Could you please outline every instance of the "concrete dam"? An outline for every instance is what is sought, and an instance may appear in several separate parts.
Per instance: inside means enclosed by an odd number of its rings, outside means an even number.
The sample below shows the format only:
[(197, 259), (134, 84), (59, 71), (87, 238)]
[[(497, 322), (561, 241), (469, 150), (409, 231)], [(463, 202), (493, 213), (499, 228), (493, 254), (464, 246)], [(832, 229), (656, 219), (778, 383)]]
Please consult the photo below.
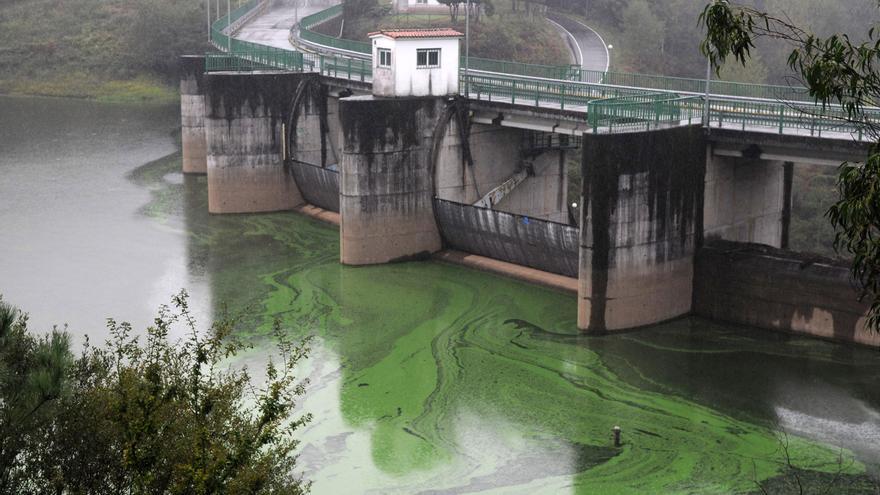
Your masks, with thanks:
[[(341, 264), (368, 265), (439, 257), (578, 293), (578, 327), (586, 333), (603, 333), (632, 329), (691, 314), (732, 322), (877, 346), (880, 338), (863, 326), (866, 307), (846, 265), (786, 251), (792, 199), (792, 170), (795, 163), (829, 165), (865, 159), (868, 144), (830, 132), (817, 134), (764, 132), (746, 125), (706, 127), (699, 116), (675, 113), (674, 122), (617, 115), (615, 128), (585, 119), (584, 110), (572, 104), (553, 106), (518, 102), (514, 91), (507, 99), (472, 95), (474, 79), (464, 78), (455, 85), (470, 84), (466, 95), (444, 88), (441, 94), (376, 96), (375, 72), (369, 77), (341, 77), (324, 71), (210, 70), (205, 56), (187, 56), (182, 59), (181, 98), (184, 173), (207, 173), (209, 212), (220, 214), (295, 210), (339, 224)], [(575, 210), (569, 206), (567, 161), (577, 148), (581, 155), (580, 202)]]

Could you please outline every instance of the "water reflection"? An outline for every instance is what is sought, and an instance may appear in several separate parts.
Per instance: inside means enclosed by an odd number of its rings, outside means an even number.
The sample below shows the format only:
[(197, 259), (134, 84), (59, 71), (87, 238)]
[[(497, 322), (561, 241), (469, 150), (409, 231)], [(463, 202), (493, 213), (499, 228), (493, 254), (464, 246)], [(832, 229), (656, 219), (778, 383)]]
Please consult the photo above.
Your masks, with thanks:
[(5, 226), (0, 254), (0, 286), (5, 297), (29, 311), (35, 327), (44, 329), (67, 322), (78, 335), (87, 332), (100, 339), (104, 334), (104, 318), (111, 316), (128, 319), (140, 326), (150, 321), (158, 301), (165, 301), (179, 286), (198, 286), (198, 280), (182, 280), (180, 276), (157, 277), (159, 271), (178, 273), (180, 264), (186, 257), (179, 232), (171, 232), (137, 212), (150, 201), (150, 192), (127, 178), (128, 173), (137, 167), (175, 152), (174, 131), (178, 119), (175, 107), (150, 107), (100, 104), (69, 100), (0, 97), (0, 222)]
[[(332, 228), (291, 213), (216, 216), (207, 214), (205, 177), (181, 176), (173, 138), (178, 109), (119, 106), (67, 101), (0, 98), (0, 220), (13, 227), (0, 245), (0, 288), (7, 299), (31, 311), (38, 327), (68, 320), (74, 332), (96, 334), (106, 316), (118, 316), (142, 327), (174, 291), (186, 286), (201, 322), (225, 310), (249, 312), (241, 333), (260, 342), (278, 317), (303, 334), (317, 334), (314, 353), (303, 371), (312, 381), (303, 409), (315, 414), (316, 421), (304, 431), (301, 465), (319, 493), (437, 491), (457, 492), (512, 487), (525, 492), (667, 491), (724, 492), (754, 488), (753, 472), (765, 479), (778, 475), (782, 467), (774, 431), (781, 428), (795, 434), (801, 466), (821, 470), (833, 464), (838, 444), (854, 451), (862, 462), (879, 462), (880, 363), (874, 351), (687, 319), (639, 332), (603, 338), (588, 338), (576, 334), (574, 297), (455, 267), (424, 262), (355, 269), (338, 265), (338, 233)], [(610, 428), (617, 423), (624, 428), (625, 445), (621, 450), (610, 447)], [(261, 346), (244, 360), (258, 370), (271, 350)], [(46, 147), (44, 135), (56, 140)]]

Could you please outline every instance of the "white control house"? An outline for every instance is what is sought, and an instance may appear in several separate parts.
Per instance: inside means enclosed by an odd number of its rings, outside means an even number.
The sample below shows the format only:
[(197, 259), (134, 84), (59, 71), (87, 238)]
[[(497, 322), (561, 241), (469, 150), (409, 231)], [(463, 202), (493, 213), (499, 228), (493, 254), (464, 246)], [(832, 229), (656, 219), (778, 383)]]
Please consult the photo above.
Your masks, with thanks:
[(368, 34), (372, 41), (373, 71), (373, 94), (377, 96), (393, 97), (398, 96), (442, 96), (458, 94), (459, 80), (459, 43), (463, 33), (447, 28), (432, 28), (430, 29), (388, 29)]

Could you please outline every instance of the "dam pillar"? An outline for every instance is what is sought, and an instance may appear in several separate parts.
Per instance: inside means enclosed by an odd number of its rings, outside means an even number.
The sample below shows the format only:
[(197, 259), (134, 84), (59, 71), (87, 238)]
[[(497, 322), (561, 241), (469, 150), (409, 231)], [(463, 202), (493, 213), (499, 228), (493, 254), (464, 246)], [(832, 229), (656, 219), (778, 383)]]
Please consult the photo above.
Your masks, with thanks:
[(371, 96), (358, 96), (338, 100), (344, 144), (340, 167), (341, 262), (350, 265), (366, 265), (423, 257), (441, 249), (441, 241), (433, 210), (433, 175), (430, 161), (434, 130), (442, 110), (443, 99), (435, 97), (414, 97), (382, 98)]
[(205, 127), (205, 89), (204, 85), (205, 65), (205, 57), (201, 55), (187, 55), (181, 57), (180, 100), (181, 106), (181, 125), (182, 169), (183, 173), (198, 173), (203, 174), (207, 172), (206, 138)]
[(206, 75), (206, 116), (208, 195), (208, 204), (210, 213), (239, 213), (289, 210), (301, 205), (305, 202), (283, 157), (286, 125), (289, 119), (293, 100), (303, 79), (312, 76), (308, 74), (259, 74), (214, 73)]
[(764, 244), (777, 248), (786, 247), (791, 210), (792, 164), (787, 162), (762, 160), (755, 158), (714, 156), (710, 153), (707, 159), (704, 210), (705, 238)]
[(691, 311), (695, 249), (701, 243), (705, 155), (706, 147), (703, 131), (698, 125), (647, 132), (597, 135), (584, 134), (582, 171), (581, 220), (578, 294), (578, 327), (584, 331), (601, 333), (653, 324), (686, 314)]

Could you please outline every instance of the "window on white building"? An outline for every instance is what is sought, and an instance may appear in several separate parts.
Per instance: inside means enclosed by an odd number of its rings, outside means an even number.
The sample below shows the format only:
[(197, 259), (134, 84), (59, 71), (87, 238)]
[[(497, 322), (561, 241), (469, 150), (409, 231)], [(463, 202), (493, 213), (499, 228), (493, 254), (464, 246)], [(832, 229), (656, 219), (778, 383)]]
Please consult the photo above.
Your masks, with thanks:
[(434, 49), (417, 49), (417, 68), (436, 68), (440, 67), (440, 48)]
[(378, 67), (391, 67), (391, 49), (378, 48)]

